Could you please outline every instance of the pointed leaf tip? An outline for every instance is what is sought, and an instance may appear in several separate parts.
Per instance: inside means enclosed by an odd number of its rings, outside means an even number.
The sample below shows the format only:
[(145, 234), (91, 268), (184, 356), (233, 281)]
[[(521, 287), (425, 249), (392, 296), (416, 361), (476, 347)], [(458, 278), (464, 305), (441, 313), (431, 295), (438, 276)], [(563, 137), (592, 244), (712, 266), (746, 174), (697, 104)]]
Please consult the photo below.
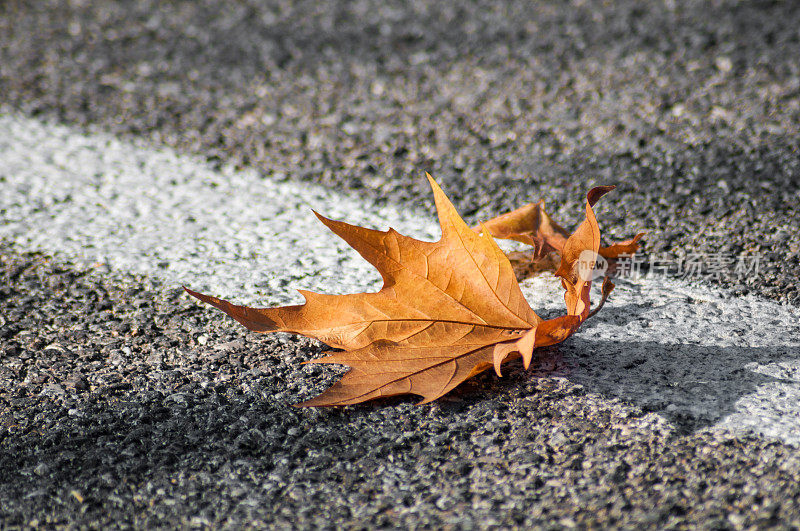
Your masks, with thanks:
[(337, 221), (327, 217), (323, 215), (316, 210), (312, 209), (312, 213), (315, 215), (317, 219), (327, 227), (332, 230), (332, 225), (338, 223)]
[(614, 185), (610, 185), (608, 186), (599, 186), (591, 189), (587, 194), (587, 201), (592, 208), (598, 200), (606, 194), (617, 187)]
[(498, 377), (502, 377), (501, 366), (508, 356), (517, 349), (515, 342), (502, 342), (504, 343), (499, 343), (494, 346), (492, 355), (493, 359), (493, 366)]
[(426, 177), (428, 181), (434, 195), (434, 199), (438, 210), (440, 209), (440, 203), (443, 198), (447, 203), (451, 203), (442, 189), (436, 181), (430, 174), (426, 172)]
[(204, 300), (204, 295), (191, 289), (184, 285), (183, 284), (183, 289), (190, 295), (202, 301)]
[(534, 348), (536, 345), (536, 337), (538, 329), (538, 326), (532, 328), (516, 342), (516, 346), (519, 351), (523, 361), (523, 365), (526, 370), (529, 369), (531, 362)]

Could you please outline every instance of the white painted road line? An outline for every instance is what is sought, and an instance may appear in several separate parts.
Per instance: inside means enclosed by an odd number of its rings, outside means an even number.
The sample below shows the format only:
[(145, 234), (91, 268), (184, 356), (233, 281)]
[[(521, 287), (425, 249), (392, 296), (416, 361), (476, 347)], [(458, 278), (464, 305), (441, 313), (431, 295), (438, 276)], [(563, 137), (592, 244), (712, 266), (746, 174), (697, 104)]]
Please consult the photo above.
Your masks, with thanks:
[[(68, 128), (11, 115), (0, 115), (0, 237), (15, 241), (22, 249), (35, 249), (91, 263), (106, 263), (117, 270), (139, 272), (245, 303), (278, 304), (298, 301), (296, 287), (338, 294), (378, 288), (378, 274), (315, 219), (311, 207), (333, 218), (382, 229), (390, 227), (419, 238), (439, 238), (434, 218), (394, 206), (379, 206), (320, 187), (270, 180), (253, 171), (215, 170), (199, 159), (102, 135), (82, 135)], [(796, 308), (752, 297), (731, 298), (722, 291), (658, 278), (620, 283), (606, 308), (558, 350), (564, 355), (565, 376), (599, 395), (627, 400), (685, 427), (759, 434), (800, 446), (800, 316)], [(555, 311), (563, 307), (561, 288), (551, 275), (525, 282), (524, 290), (534, 310)]]
[(361, 291), (368, 282), (380, 287), (377, 273), (318, 221), (311, 208), (327, 216), (374, 227), (393, 228), (422, 237), (433, 238), (438, 229), (431, 219), (420, 224), (421, 216), (389, 206), (365, 208), (360, 200), (319, 187), (287, 182), (277, 184), (253, 171), (216, 171), (196, 157), (179, 156), (169, 149), (149, 149), (103, 135), (89, 137), (73, 133), (68, 127), (41, 124), (31, 119), (0, 115), (0, 153), (2, 157), (0, 200), (4, 221), (0, 234), (24, 246), (108, 264), (114, 268), (149, 274), (214, 293), (224, 293), (243, 302), (285, 303), (299, 298), (294, 289)]

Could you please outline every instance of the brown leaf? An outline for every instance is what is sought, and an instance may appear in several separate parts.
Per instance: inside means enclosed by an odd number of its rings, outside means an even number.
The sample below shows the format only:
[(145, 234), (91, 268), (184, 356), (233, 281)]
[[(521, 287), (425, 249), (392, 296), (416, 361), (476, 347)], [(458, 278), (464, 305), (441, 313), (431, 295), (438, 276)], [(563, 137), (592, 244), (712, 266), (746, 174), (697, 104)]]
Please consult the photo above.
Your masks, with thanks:
[[(559, 266), (553, 267), (554, 261), (559, 259), (550, 253), (562, 254), (569, 235), (568, 231), (559, 225), (546, 213), (543, 200), (536, 203), (530, 203), (515, 210), (491, 219), (483, 224), (495, 238), (508, 239), (531, 245), (534, 251), (522, 254), (518, 252), (509, 255), (515, 268), (518, 272), (517, 278), (522, 279), (544, 270), (555, 269)], [(599, 246), (598, 253), (606, 259), (615, 259), (621, 256), (634, 254), (639, 248), (639, 241), (646, 233), (638, 233), (634, 238), (607, 246)], [(476, 231), (480, 232), (480, 227), (475, 227)]]
[(641, 232), (636, 234), (634, 238), (613, 244), (606, 247), (600, 247), (599, 254), (603, 257), (609, 259), (615, 259), (622, 256), (634, 254), (639, 248), (638, 241), (647, 233)]
[(515, 210), (489, 220), (483, 224), (495, 238), (516, 240), (534, 247), (534, 257), (538, 258), (554, 251), (561, 252), (569, 236), (569, 232), (551, 219), (544, 209), (544, 203), (542, 199), (537, 203), (531, 203)]
[(598, 225), (592, 208), (599, 198), (615, 188), (612, 186), (594, 187), (587, 195), (585, 210), (587, 215), (584, 220), (565, 244), (561, 253), (561, 263), (555, 275), (562, 278), (562, 284), (566, 290), (565, 298), (568, 314), (581, 316), (584, 320), (588, 315), (589, 309), (589, 291), (591, 284), (591, 275), (600, 245), (600, 234)]
[[(384, 283), (379, 292), (347, 295), (327, 295), (301, 291), (306, 304), (274, 308), (249, 308), (187, 289), (190, 294), (222, 310), (251, 330), (259, 332), (291, 332), (315, 338), (340, 351), (310, 362), (343, 364), (352, 367), (341, 380), (320, 395), (300, 405), (321, 406), (352, 404), (379, 397), (407, 394), (421, 395), (426, 403), (440, 397), (471, 376), (494, 366), (499, 375), (501, 362), (521, 355), (527, 369), (534, 347), (556, 344), (572, 334), (588, 314), (588, 292), (581, 281), (574, 279), (572, 257), (585, 249), (596, 250), (599, 234), (591, 205), (587, 203), (587, 220), (565, 243), (564, 284), (567, 291), (568, 315), (544, 322), (529, 306), (520, 289), (509, 261), (486, 230), (479, 235), (466, 225), (437, 184), (428, 176), (435, 200), (443, 237), (437, 242), (423, 242), (400, 234), (392, 229), (382, 232), (316, 216), (355, 249), (380, 272)], [(585, 294), (577, 303), (570, 292)]]
[(558, 268), (560, 264), (560, 255), (556, 252), (550, 252), (539, 258), (535, 257), (535, 251), (512, 251), (507, 253), (507, 256), (512, 265), (516, 279), (521, 281), (547, 271), (555, 272)]
[[(560, 265), (555, 274), (561, 278), (565, 293), (565, 301), (567, 309), (567, 315), (546, 321), (540, 324), (536, 329), (535, 347), (546, 346), (561, 342), (575, 332), (582, 322), (590, 316), (589, 299), (591, 284), (591, 278), (599, 248), (600, 234), (593, 208), (594, 204), (604, 195), (615, 188), (613, 186), (595, 187), (588, 193), (585, 207), (586, 217), (579, 227), (564, 243)], [(615, 286), (607, 278), (603, 285), (602, 305)], [(520, 349), (525, 368), (529, 366), (533, 350)], [(495, 368), (499, 368), (499, 362), (495, 358)], [(520, 345), (526, 340), (525, 336), (519, 341)]]

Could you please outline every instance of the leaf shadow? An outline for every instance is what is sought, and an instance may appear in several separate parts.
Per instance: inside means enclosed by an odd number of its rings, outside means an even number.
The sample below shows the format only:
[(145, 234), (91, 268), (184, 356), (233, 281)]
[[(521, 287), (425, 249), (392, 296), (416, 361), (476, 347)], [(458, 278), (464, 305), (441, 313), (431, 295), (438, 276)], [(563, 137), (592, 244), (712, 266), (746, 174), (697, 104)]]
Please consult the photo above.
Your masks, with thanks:
[(786, 346), (756, 347), (723, 347), (695, 344), (667, 344), (652, 342), (626, 342), (595, 340), (576, 337), (558, 347), (563, 356), (566, 369), (563, 374), (571, 381), (583, 385), (587, 391), (627, 401), (647, 412), (655, 412), (669, 420), (681, 433), (693, 432), (716, 424), (735, 413), (744, 411), (740, 401), (748, 397), (760, 402), (767, 411), (772, 407), (768, 401), (787, 387), (800, 390), (800, 349)]

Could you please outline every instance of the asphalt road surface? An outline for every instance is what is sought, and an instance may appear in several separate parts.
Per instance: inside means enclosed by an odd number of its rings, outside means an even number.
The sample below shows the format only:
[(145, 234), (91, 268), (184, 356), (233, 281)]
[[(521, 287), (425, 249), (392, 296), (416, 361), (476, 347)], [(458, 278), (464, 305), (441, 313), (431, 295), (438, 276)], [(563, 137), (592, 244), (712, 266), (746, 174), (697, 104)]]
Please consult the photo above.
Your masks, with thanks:
[[(0, 4), (0, 522), (6, 526), (239, 526), (334, 527), (800, 527), (800, 154), (800, 7), (791, 2), (556, 2), (480, 4), (334, 2), (11, 2)], [(683, 276), (671, 269), (621, 281), (608, 306), (566, 343), (546, 351), (547, 365), (527, 372), (514, 365), (502, 379), (486, 372), (430, 406), (415, 406), (413, 396), (330, 410), (291, 408), (332, 384), (343, 369), (300, 364), (322, 353), (318, 343), (287, 335), (255, 335), (183, 295), (181, 283), (245, 303), (282, 304), (294, 299), (294, 287), (344, 293), (376, 288), (378, 276), (315, 221), (310, 208), (347, 221), (428, 238), (437, 237), (424, 171), (431, 171), (469, 222), (542, 198), (568, 226), (577, 223), (584, 192), (596, 184), (618, 184), (597, 211), (610, 240), (648, 230), (645, 255), (676, 264), (693, 257), (761, 257), (758, 269)], [(557, 283), (547, 274), (523, 286), (535, 310), (558, 311)]]

